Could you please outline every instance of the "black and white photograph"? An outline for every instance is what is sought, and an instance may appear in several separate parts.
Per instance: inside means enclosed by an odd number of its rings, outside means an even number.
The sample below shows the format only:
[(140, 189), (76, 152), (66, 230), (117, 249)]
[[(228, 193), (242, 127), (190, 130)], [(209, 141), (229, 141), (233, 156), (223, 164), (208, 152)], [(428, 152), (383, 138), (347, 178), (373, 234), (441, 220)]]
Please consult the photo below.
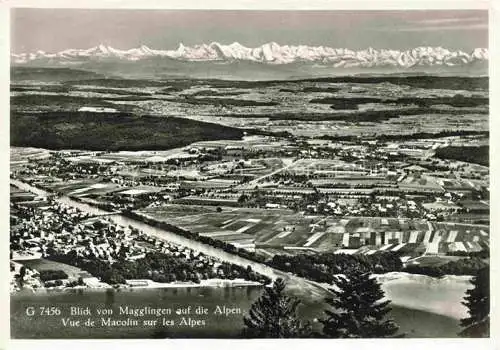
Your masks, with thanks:
[(353, 338), (490, 338), (490, 146), (489, 9), (289, 9), (267, 10), (241, 9), (10, 8), (10, 108), (10, 175), (9, 238), (10, 338), (15, 339), (202, 339)]

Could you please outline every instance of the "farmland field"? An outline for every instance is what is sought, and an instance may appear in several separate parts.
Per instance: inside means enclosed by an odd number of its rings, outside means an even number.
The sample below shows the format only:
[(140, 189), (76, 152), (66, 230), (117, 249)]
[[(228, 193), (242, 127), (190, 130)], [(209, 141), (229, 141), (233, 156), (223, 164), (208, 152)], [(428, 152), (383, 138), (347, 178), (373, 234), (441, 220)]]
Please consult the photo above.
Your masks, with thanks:
[(71, 196), (79, 197), (93, 195), (103, 195), (117, 191), (126, 190), (118, 185), (108, 182), (104, 183), (97, 179), (90, 179), (86, 180), (76, 180), (56, 182), (50, 183), (45, 186), (52, 191), (55, 191), (64, 195)]
[(432, 223), (422, 220), (368, 217), (336, 218), (316, 216), (305, 216), (289, 210), (234, 208), (222, 208), (221, 212), (214, 211), (213, 207), (196, 206), (193, 211), (182, 206), (174, 204), (161, 207), (141, 210), (139, 214), (212, 238), (237, 245), (244, 244), (247, 249), (255, 250), (266, 256), (277, 254), (290, 254), (308, 252), (333, 252), (346, 247), (354, 239), (361, 239), (367, 246), (358, 252), (382, 250), (396, 250), (409, 253), (420, 246), (432, 253), (445, 253), (451, 249), (459, 249), (465, 244), (463, 250), (480, 249), (483, 245), (488, 244), (489, 230), (479, 225), (455, 225), (444, 223)]

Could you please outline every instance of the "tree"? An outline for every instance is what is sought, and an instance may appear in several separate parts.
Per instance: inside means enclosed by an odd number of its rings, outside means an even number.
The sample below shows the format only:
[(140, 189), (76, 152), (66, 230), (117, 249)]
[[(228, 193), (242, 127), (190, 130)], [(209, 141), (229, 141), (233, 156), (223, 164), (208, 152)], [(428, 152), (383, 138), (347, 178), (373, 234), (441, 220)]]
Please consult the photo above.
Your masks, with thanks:
[(22, 280), (26, 274), (27, 269), (26, 268), (23, 264), (20, 269), (19, 276), (20, 279)]
[(241, 204), (242, 204), (248, 201), (249, 199), (249, 198), (246, 194), (242, 194), (238, 199), (238, 203)]
[(284, 295), (285, 283), (280, 277), (274, 282), (272, 287), (266, 287), (263, 294), (251, 307), (248, 315), (244, 317), (244, 321), (245, 327), (243, 331), (243, 336), (247, 338), (304, 338), (311, 335), (311, 327), (309, 323), (304, 324), (297, 318), (297, 307), (302, 302), (298, 299)]
[(24, 278), (26, 274), (27, 270), (25, 266), (23, 264), (20, 269), (20, 270), (18, 278), (19, 283), (22, 288), (24, 285)]
[(325, 310), (327, 317), (319, 321), (323, 324), (323, 332), (327, 337), (334, 338), (369, 338), (394, 337), (399, 327), (391, 320), (386, 317), (391, 309), (388, 306), (389, 300), (381, 301), (384, 297), (384, 293), (375, 278), (371, 278), (369, 273), (360, 273), (356, 271), (350, 271), (346, 277), (338, 276), (334, 276), (334, 282), (337, 288), (330, 291), (334, 294), (334, 298), (327, 298), (326, 302), (336, 310)]
[(466, 295), (462, 304), (467, 306), (469, 317), (462, 319), (460, 323), (464, 329), (460, 334), (461, 336), (468, 337), (489, 337), (489, 324), (490, 302), (489, 269), (487, 266), (486, 268), (480, 269), (471, 280), (473, 288), (466, 291)]

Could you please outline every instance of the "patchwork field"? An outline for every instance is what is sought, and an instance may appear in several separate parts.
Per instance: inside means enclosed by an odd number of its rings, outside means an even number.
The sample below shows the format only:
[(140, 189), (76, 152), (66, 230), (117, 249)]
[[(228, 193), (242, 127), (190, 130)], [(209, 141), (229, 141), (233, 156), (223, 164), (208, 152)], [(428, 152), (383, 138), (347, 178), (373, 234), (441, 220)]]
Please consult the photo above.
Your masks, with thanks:
[(353, 253), (372, 254), (378, 251), (397, 251), (415, 256), (421, 254), (440, 255), (455, 251), (477, 251), (488, 245), (489, 231), (486, 226), (461, 224), (433, 223), (423, 220), (368, 217), (336, 218), (317, 216), (307, 216), (287, 210), (224, 208), (219, 213), (211, 207), (199, 206), (192, 207), (172, 204), (167, 206), (142, 210), (137, 213), (159, 221), (165, 222), (193, 232), (262, 253), (268, 256), (309, 252), (348, 250)]
[(322, 241), (320, 236), (311, 239), (315, 232), (315, 223), (322, 219), (315, 217), (306, 217), (288, 210), (242, 209), (225, 209), (220, 212), (208, 211), (204, 212), (200, 209), (209, 207), (197, 206), (195, 212), (189, 210), (183, 211), (184, 206), (169, 205), (159, 208), (142, 210), (139, 213), (160, 221), (164, 221), (191, 231), (237, 245), (251, 245), (251, 247), (266, 247), (284, 249), (288, 247), (304, 247), (310, 249), (317, 247)]

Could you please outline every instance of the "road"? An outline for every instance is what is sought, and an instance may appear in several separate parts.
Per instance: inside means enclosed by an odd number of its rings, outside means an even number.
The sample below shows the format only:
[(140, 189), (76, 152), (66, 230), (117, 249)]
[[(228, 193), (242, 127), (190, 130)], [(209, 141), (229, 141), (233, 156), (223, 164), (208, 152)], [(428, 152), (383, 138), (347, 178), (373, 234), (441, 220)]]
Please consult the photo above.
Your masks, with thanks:
[(266, 174), (259, 177), (250, 181), (250, 182), (240, 185), (236, 186), (235, 189), (251, 189), (255, 187), (261, 181), (267, 178), (286, 170), (295, 165), (303, 159), (298, 159), (294, 161), (293, 161), (289, 164), (285, 166)]

